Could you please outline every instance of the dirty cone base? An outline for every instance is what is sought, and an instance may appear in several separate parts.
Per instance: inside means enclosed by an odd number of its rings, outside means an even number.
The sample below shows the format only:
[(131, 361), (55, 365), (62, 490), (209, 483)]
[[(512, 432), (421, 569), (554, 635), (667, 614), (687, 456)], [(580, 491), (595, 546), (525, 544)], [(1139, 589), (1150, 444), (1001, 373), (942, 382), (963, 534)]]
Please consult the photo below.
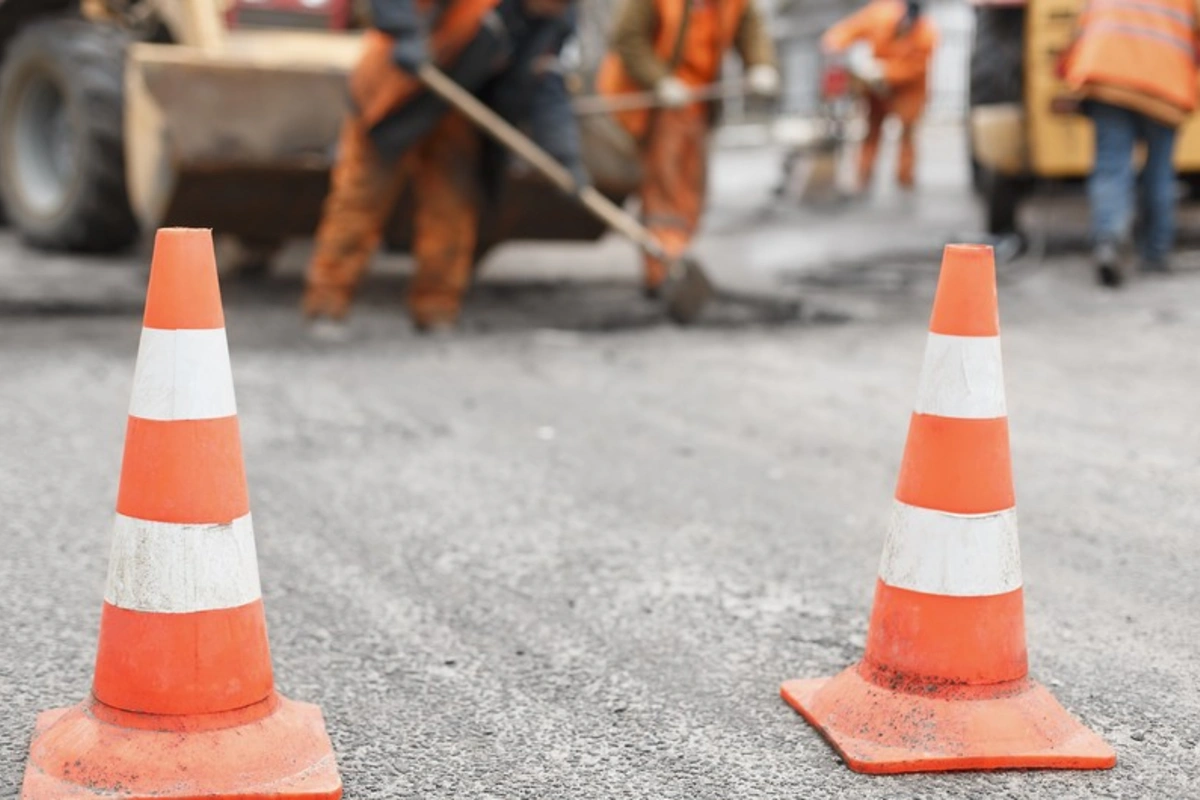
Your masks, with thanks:
[(44, 712), (38, 718), (21, 797), (25, 800), (202, 800), (338, 800), (342, 791), (332, 749), (319, 707), (277, 697), (269, 714), (249, 723), (235, 711), (223, 727), (218, 719), (196, 731), (193, 719), (187, 730), (173, 729), (171, 719), (142, 714), (144, 727), (127, 727), (104, 719), (105, 713), (91, 703)]
[(1043, 686), (1027, 679), (986, 686), (942, 685), (919, 691), (894, 689), (869, 681), (858, 664), (831, 678), (788, 681), (780, 688), (783, 699), (820, 731), (854, 771), (873, 774), (938, 771), (1024, 768), (1103, 769), (1115, 766), (1115, 752), (1101, 739), (1072, 717)]

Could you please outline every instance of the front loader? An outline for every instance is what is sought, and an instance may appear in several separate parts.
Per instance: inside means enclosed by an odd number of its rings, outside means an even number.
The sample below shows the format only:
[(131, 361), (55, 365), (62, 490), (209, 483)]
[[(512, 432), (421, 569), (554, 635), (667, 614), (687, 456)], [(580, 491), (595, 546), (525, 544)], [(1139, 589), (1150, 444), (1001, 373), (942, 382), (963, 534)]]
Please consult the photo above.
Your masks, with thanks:
[[(227, 8), (212, 0), (0, 0), (0, 194), (10, 222), (27, 241), (46, 248), (105, 252), (127, 247), (144, 231), (167, 225), (202, 226), (243, 243), (243, 252), (268, 255), (289, 238), (310, 236), (316, 227), (334, 158), (338, 131), (347, 109), (346, 79), (359, 53), (361, 14), (352, 0), (237, 0)], [(575, 204), (562, 202), (556, 187), (515, 167), (504, 182), (499, 200), (484, 210), (480, 250), (514, 239), (591, 240), (606, 229)], [(637, 168), (608, 119), (582, 119), (586, 163), (600, 190), (620, 201), (638, 184)], [(387, 239), (392, 248), (405, 248), (410, 234), (411, 206), (403, 201), (388, 226)]]

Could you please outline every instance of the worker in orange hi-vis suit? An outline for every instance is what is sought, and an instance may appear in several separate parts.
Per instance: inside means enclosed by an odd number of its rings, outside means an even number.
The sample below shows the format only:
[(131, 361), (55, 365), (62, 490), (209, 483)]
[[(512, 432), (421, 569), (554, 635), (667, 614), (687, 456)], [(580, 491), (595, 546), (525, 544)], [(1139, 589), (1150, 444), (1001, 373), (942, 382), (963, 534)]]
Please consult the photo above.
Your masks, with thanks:
[(859, 188), (864, 191), (869, 188), (885, 121), (892, 114), (902, 123), (896, 181), (904, 188), (912, 188), (915, 180), (915, 129), (926, 105), (928, 65), (937, 42), (936, 27), (922, 12), (920, 0), (875, 0), (868, 5), (831, 27), (822, 38), (822, 49), (828, 53), (841, 53), (860, 43), (865, 47), (850, 53), (850, 71), (865, 84), (868, 116), (868, 131), (860, 151), (858, 171)]
[[(1083, 9), (1075, 39), (1063, 55), (1060, 65), (1067, 87), (1083, 101), (1083, 110), (1093, 121), (1095, 160), (1087, 186), (1092, 214), (1093, 255), (1100, 284), (1113, 288), (1123, 284), (1131, 268), (1124, 251), (1135, 242), (1140, 252), (1142, 271), (1167, 272), (1174, 242), (1177, 189), (1174, 154), (1178, 130), (1196, 110), (1200, 23), (1196, 0), (1140, 0), (1136, 2), (1090, 2)], [(1135, 168), (1134, 150), (1139, 140), (1145, 143), (1145, 156), (1139, 173)]]
[[(617, 16), (609, 54), (601, 66), (597, 81), (600, 93), (615, 96), (651, 91), (657, 95), (658, 108), (616, 113), (617, 120), (638, 141), (643, 172), (641, 198), (643, 221), (671, 255), (683, 254), (697, 229), (703, 207), (707, 172), (707, 137), (712, 119), (712, 106), (692, 100), (693, 92), (718, 81), (724, 56), (733, 47), (745, 63), (748, 90), (764, 97), (777, 94), (780, 82), (773, 45), (763, 19), (752, 0), (624, 0)], [(657, 291), (667, 276), (666, 264), (647, 256), (643, 283), (649, 294)]]
[(351, 111), (343, 125), (337, 157), (308, 275), (303, 307), (310, 318), (340, 320), (346, 312), (405, 185), (411, 185), (415, 205), (413, 253), (416, 265), (407, 303), (415, 326), (422, 331), (455, 324), (471, 274), (486, 177), (482, 169), (484, 141), (471, 122), (423, 89), (416, 73), (425, 62), (436, 63), (465, 88), (478, 94), (506, 118), (528, 122), (539, 142), (577, 175), (583, 175), (578, 133), (556, 57), (575, 26), (571, 0), (371, 0), (373, 28), (365, 36), (363, 53), (350, 78)]

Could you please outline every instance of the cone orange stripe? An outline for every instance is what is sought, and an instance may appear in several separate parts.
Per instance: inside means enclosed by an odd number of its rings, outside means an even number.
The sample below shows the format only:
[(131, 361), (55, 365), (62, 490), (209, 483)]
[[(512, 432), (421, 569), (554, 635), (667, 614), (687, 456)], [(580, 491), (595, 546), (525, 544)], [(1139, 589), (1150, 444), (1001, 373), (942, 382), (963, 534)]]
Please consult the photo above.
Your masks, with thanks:
[(995, 336), (999, 334), (998, 302), (996, 294), (994, 260), (990, 246), (950, 245), (945, 251), (929, 327), (930, 332), (958, 336)]
[(272, 693), (273, 679), (262, 600), (235, 608), (180, 614), (160, 614), (120, 609), (105, 602), (103, 607), (93, 692), (99, 701), (125, 711), (166, 715), (215, 713), (241, 708), (264, 700)]
[(911, 418), (908, 438), (901, 466), (895, 498), (910, 505), (959, 514), (984, 514), (1007, 510), (1015, 505), (1011, 471), (1007, 418), (983, 419), (948, 418), (914, 413)]
[(922, 593), (890, 586), (878, 579), (864, 658), (866, 666), (900, 676), (907, 682), (940, 684), (951, 682), (974, 684), (998, 683), (1023, 677), (1027, 673), (1022, 590), (982, 597), (960, 597)]
[(208, 231), (175, 228), (159, 230), (156, 236), (144, 318), (145, 327), (164, 329), (200, 329), (225, 327), (211, 236)]
[(202, 420), (156, 421), (130, 416), (128, 423), (117, 505), (119, 514), (145, 520), (188, 524), (227, 523), (250, 513), (237, 416)]

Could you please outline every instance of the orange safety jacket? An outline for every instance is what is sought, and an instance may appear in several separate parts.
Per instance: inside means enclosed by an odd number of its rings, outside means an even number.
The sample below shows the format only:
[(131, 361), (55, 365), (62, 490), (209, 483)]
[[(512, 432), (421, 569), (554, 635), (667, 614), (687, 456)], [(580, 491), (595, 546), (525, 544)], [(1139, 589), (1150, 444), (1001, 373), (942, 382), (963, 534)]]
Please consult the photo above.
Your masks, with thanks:
[[(392, 53), (395, 42), (393, 37), (375, 28), (365, 33), (362, 53), (350, 77), (350, 95), (361, 121), (368, 127), (374, 126), (418, 93), (421, 88), (420, 80), (399, 67), (393, 60)], [(486, 15), (498, 4), (498, 0), (450, 0), (438, 18), (430, 35), (429, 47), (432, 60), (442, 66), (451, 63), (476, 36)], [(418, 0), (418, 7), (425, 13), (433, 7), (435, 0)]]
[[(706, 37), (711, 49), (705, 53), (683, 52), (684, 45), (688, 42), (689, 25), (685, 23), (685, 5), (695, 0), (625, 0), (629, 2), (653, 2), (658, 20), (657, 32), (653, 43), (655, 54), (674, 76), (693, 86), (711, 83), (718, 75), (722, 60), (734, 42), (749, 0), (710, 0), (716, 3), (716, 29), (711, 37)], [(616, 96), (639, 93), (648, 90), (632, 78), (619, 54), (610, 51), (601, 64), (597, 77), (597, 89), (602, 95)], [(651, 109), (616, 112), (614, 116), (623, 127), (639, 139), (645, 137), (651, 116)]]
[(822, 38), (822, 48), (839, 53), (859, 41), (868, 42), (883, 71), (883, 78), (890, 91), (888, 102), (891, 111), (905, 123), (913, 123), (921, 116), (927, 99), (927, 80), (929, 63), (937, 42), (937, 31), (932, 22), (923, 14), (918, 17), (913, 27), (902, 35), (898, 34), (898, 27), (906, 12), (906, 4), (897, 0), (876, 0), (832, 26)]
[(1065, 75), (1068, 88), (1083, 96), (1138, 111), (1169, 125), (1178, 126), (1195, 109), (1197, 101), (1196, 33), (1197, 21), (1194, 0), (1089, 0), (1080, 21), (1080, 31), (1066, 58)]

